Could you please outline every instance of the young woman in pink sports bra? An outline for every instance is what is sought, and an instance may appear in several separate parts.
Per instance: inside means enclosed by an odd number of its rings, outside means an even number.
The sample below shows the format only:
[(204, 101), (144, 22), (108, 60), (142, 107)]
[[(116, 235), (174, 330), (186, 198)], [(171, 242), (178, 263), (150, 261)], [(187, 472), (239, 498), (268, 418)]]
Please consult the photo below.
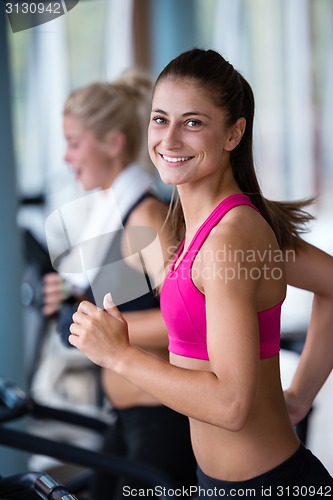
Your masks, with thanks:
[(171, 61), (161, 73), (155, 85), (149, 134), (150, 155), (164, 182), (178, 187), (178, 214), (180, 246), (168, 270), (161, 292), (161, 306), (169, 334), (170, 363), (160, 360), (129, 344), (125, 320), (107, 295), (104, 312), (84, 301), (74, 315), (69, 341), (95, 362), (120, 374), (170, 407), (189, 417), (193, 449), (198, 463), (198, 489), (192, 492), (200, 498), (226, 496), (260, 498), (268, 495), (274, 498), (281, 496), (298, 497), (305, 492), (310, 497), (332, 496), (333, 480), (321, 462), (299, 442), (289, 417), (280, 383), (279, 358), (280, 311), (286, 292), (286, 276), (281, 247), (297, 247), (301, 242), (296, 229), (303, 220), (302, 204), (274, 204), (263, 198), (255, 174), (252, 155), (252, 137), (254, 102), (252, 91), (245, 79), (219, 54), (211, 50), (192, 49)]

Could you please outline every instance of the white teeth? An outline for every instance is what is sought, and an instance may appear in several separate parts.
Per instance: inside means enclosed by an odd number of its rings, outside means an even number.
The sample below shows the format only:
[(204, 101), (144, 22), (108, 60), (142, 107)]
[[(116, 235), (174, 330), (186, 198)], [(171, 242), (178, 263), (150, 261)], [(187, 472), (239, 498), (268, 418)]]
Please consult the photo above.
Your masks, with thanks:
[(163, 159), (167, 160), (166, 161), (175, 163), (178, 162), (186, 161), (192, 158), (190, 157), (180, 157), (174, 158), (176, 157), (170, 157), (163, 155), (162, 154)]

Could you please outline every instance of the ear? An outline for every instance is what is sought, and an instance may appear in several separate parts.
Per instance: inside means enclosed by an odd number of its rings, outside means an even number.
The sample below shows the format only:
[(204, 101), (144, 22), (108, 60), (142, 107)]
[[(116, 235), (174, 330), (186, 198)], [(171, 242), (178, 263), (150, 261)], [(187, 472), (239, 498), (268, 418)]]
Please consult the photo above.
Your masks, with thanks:
[(231, 151), (237, 147), (241, 140), (244, 134), (246, 126), (246, 119), (243, 117), (241, 117), (231, 126), (228, 132), (227, 138), (226, 140), (224, 149), (227, 151)]
[(122, 132), (118, 131), (112, 131), (107, 134), (107, 135), (104, 141), (103, 141), (107, 152), (111, 158), (114, 158), (119, 156), (124, 152), (126, 145), (126, 138), (124, 134)]

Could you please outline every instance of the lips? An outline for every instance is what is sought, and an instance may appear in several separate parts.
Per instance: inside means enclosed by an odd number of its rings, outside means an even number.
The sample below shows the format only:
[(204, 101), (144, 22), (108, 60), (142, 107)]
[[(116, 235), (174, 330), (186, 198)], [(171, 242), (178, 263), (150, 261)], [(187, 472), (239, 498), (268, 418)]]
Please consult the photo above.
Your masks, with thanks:
[(192, 159), (194, 157), (192, 156), (184, 156), (172, 157), (165, 155), (161, 154), (161, 156), (166, 162), (171, 163), (179, 163), (187, 161)]
[(72, 165), (72, 170), (75, 176), (78, 177), (80, 176), (81, 170), (81, 169), (77, 167), (73, 167)]

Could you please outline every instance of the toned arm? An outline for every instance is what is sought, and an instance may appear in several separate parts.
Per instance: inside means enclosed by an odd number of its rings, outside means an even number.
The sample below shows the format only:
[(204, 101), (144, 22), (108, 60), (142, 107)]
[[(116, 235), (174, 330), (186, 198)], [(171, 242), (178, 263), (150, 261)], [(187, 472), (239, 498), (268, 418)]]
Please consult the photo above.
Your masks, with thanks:
[(333, 365), (333, 257), (305, 242), (303, 247), (298, 252), (296, 258), (286, 262), (287, 281), (290, 285), (310, 291), (314, 293), (312, 307), (311, 316), (304, 347), (298, 366), (290, 387), (285, 393), (287, 404), (293, 423), (300, 421), (308, 412), (314, 399), (330, 373)]

